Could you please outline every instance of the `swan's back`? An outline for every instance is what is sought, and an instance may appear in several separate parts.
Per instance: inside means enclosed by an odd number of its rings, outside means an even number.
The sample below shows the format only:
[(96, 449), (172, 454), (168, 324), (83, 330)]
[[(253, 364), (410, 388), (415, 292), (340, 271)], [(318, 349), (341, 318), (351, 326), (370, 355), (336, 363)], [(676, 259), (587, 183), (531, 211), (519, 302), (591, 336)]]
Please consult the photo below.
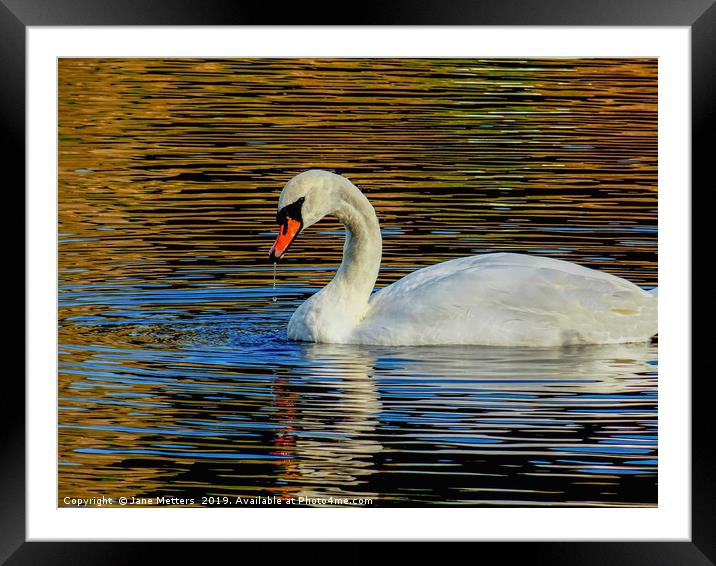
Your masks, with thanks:
[(474, 344), (514, 346), (552, 346), (586, 343), (617, 343), (646, 341), (657, 332), (657, 298), (625, 279), (568, 262), (550, 258), (508, 253), (499, 253), (455, 259), (416, 271), (371, 296), (367, 314), (351, 336), (351, 342), (370, 344)]

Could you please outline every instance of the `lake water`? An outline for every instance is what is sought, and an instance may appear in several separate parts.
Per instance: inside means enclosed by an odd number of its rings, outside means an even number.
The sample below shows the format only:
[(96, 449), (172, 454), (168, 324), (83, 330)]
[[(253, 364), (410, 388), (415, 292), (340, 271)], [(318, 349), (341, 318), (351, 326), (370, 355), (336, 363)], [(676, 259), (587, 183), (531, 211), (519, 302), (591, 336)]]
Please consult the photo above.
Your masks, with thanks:
[(657, 284), (657, 62), (643, 59), (453, 60), (224, 60), (64, 59), (59, 61), (59, 506), (69, 497), (177, 497), (217, 506), (239, 497), (346, 497), (371, 506), (654, 506), (657, 502), (657, 344), (531, 349), (472, 347), (365, 347), (300, 344), (286, 340), (286, 325), (295, 307), (330, 280), (342, 254), (342, 226), (327, 218), (301, 236), (278, 267), (276, 289), (267, 253), (274, 239), (277, 197), (285, 181), (302, 170), (319, 167), (346, 174), (373, 202), (383, 230), (383, 262), (377, 284), (380, 288), (415, 269), (464, 255), (509, 251), (561, 258), (613, 273), (649, 289)]

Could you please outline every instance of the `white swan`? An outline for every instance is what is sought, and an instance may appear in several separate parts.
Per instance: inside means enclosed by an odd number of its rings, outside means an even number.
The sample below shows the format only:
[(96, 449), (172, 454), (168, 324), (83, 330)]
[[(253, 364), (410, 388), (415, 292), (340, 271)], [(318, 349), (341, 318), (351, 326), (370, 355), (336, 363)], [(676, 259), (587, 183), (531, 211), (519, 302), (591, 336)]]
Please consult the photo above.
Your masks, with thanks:
[(624, 279), (561, 260), (509, 253), (499, 253), (459, 258), (418, 270), (373, 294), (381, 259), (381, 236), (377, 217), (368, 199), (345, 177), (322, 170), (309, 170), (298, 175), (287, 183), (280, 194), (277, 218), (280, 233), (268, 256), (275, 261), (281, 257), (299, 233), (329, 214), (334, 214), (346, 227), (346, 238), (341, 265), (332, 281), (302, 304), (293, 314), (288, 325), (288, 337), (294, 340), (331, 343), (389, 345), (460, 344), (546, 347), (573, 344), (604, 344), (648, 341), (657, 331), (657, 296)]

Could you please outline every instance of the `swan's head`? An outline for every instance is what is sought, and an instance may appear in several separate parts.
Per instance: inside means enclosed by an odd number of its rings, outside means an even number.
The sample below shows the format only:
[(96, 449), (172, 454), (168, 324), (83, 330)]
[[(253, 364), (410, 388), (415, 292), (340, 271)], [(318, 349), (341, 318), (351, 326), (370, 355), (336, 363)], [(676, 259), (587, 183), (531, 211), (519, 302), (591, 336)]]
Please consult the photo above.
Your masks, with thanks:
[(280, 195), (276, 219), (279, 226), (277, 239), (269, 253), (269, 258), (274, 261), (281, 258), (285, 252), (301, 231), (309, 227), (337, 209), (340, 203), (340, 188), (346, 179), (339, 175), (323, 170), (308, 170), (292, 178), (284, 187)]

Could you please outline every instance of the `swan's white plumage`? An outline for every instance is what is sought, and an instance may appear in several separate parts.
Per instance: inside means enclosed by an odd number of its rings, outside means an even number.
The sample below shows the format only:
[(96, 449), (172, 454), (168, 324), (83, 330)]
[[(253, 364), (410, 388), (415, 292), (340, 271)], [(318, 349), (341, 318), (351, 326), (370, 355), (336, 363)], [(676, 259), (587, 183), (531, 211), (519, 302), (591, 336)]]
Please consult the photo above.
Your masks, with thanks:
[(590, 343), (615, 343), (643, 341), (656, 333), (657, 302), (653, 296), (624, 279), (561, 260), (509, 253), (499, 253), (455, 259), (416, 271), (374, 294), (364, 318), (354, 331), (352, 338), (355, 343), (380, 344), (477, 344), (503, 346), (548, 346)]
[(647, 341), (657, 332), (657, 293), (645, 291), (632, 283), (616, 276), (557, 259), (509, 253), (491, 254), (454, 259), (416, 271), (371, 295), (379, 267), (381, 251), (380, 232), (374, 210), (363, 194), (345, 177), (314, 169), (303, 173), (288, 182), (280, 197), (280, 206), (286, 206), (304, 196), (304, 229), (328, 214), (334, 213), (346, 226), (347, 236), (343, 261), (334, 279), (297, 309), (289, 322), (288, 333), (290, 339), (317, 342), (389, 345), (464, 344), (506, 346), (556, 346), (572, 344), (606, 344)]

